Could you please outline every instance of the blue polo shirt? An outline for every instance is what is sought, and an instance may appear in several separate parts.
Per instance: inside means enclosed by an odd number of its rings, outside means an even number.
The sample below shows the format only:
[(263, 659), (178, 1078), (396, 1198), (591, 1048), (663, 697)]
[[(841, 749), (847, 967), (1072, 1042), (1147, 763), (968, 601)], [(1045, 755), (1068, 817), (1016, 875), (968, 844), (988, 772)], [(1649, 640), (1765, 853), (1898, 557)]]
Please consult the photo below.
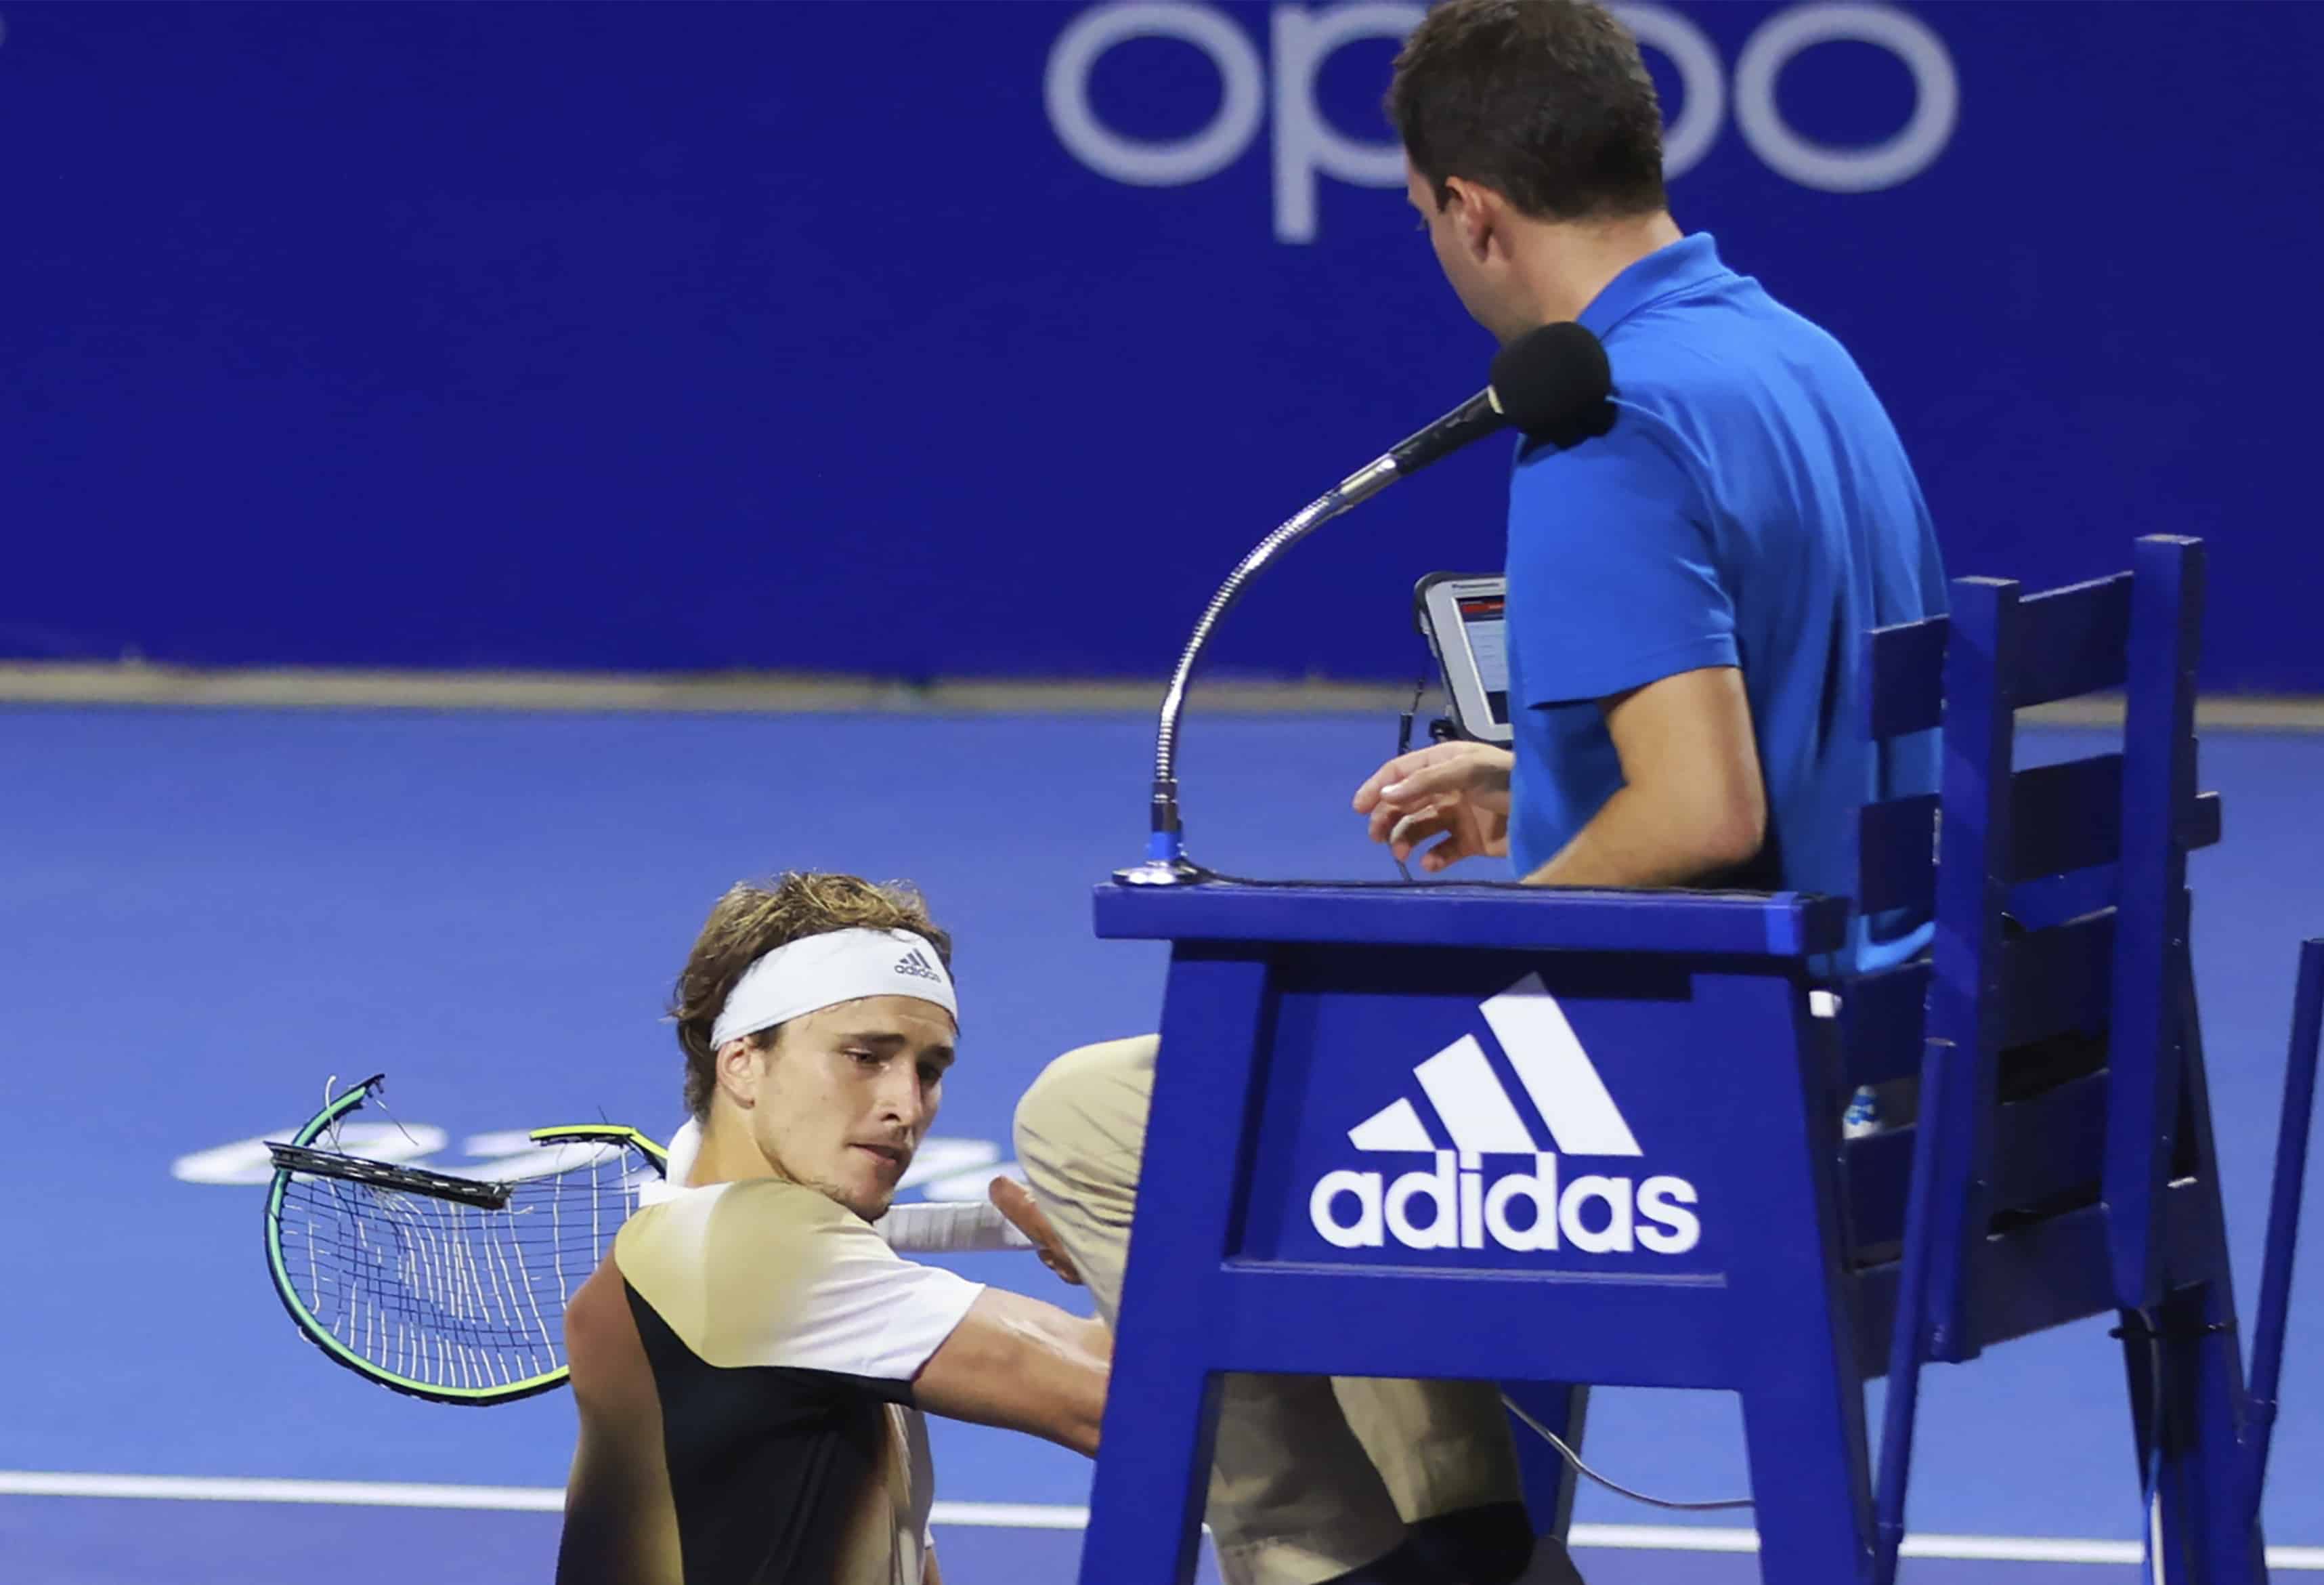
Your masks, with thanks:
[[(1604, 342), (1614, 375), (1616, 417), (1609, 433), (1568, 448), (1522, 449), (1513, 472), (1508, 528), (1507, 626), (1516, 760), (1510, 854), (1520, 876), (1552, 858), (1621, 784), (1618, 761), (1598, 701), (1690, 669), (1740, 667), (1767, 791), (1769, 843), (1738, 885), (1853, 895), (1856, 886), (1856, 811), (1867, 802), (1938, 787), (1935, 734), (1875, 747), (1867, 737), (1861, 637), (1869, 629), (1943, 610), (1943, 572), (1927, 508), (1895, 427), (1855, 363), (1835, 339), (1720, 263), (1711, 236), (1695, 233), (1630, 265), (1580, 316)], [(1924, 919), (1859, 920), (1851, 966), (1867, 969), (1908, 957), (1926, 938)]]

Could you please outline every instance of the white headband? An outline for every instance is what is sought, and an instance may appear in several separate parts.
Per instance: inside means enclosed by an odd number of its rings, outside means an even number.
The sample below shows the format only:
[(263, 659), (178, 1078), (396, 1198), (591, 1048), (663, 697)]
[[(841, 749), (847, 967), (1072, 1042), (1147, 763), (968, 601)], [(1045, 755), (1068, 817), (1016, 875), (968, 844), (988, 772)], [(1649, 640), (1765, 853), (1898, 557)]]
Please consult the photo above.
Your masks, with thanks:
[(954, 986), (935, 948), (926, 939), (908, 932), (853, 928), (806, 936), (773, 950), (756, 960), (734, 986), (715, 1022), (710, 1039), (713, 1049), (839, 1003), (879, 996), (908, 996), (939, 1006), (957, 1020), (958, 1009)]

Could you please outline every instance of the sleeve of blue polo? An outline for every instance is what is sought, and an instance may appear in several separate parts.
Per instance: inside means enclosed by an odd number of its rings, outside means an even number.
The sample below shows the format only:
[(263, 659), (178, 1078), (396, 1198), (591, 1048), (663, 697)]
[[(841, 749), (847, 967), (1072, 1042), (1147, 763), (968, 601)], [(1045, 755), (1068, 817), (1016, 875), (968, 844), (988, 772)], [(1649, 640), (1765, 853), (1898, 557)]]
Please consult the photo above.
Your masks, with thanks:
[(1610, 432), (1571, 450), (1536, 454), (1518, 461), (1512, 477), (1508, 542), (1509, 643), (1513, 646), (1525, 707), (1540, 708), (1605, 699), (1687, 671), (1738, 664), (1733, 604), (1717, 570), (1699, 490), (1668, 439), (1655, 432), (1652, 421), (1626, 409)]

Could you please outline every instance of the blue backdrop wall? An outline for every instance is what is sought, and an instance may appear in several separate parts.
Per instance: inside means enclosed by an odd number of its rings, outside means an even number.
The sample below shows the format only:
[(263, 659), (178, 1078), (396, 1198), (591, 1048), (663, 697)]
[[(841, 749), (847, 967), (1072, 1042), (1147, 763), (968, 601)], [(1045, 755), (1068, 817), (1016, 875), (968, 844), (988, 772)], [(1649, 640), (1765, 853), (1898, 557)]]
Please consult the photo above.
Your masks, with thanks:
[[(658, 668), (785, 667), (922, 675), (1155, 673), (1240, 551), (1322, 486), (1476, 388), (1490, 348), (1453, 303), (1406, 209), (1375, 101), (1412, 5), (861, 3), (811, 5), (0, 5), (0, 330), (9, 574), (0, 588), (0, 653), (211, 663)], [(2215, 542), (2210, 686), (2324, 691), (2324, 546), (2303, 468), (2320, 341), (2313, 277), (2324, 8), (2278, 4), (1956, 4), (1913, 7), (1733, 4), (1627, 7), (1667, 96), (1677, 216), (1850, 345), (1890, 403), (1923, 471), (1953, 569), (2053, 582), (2116, 569), (2138, 533), (2197, 532)], [(1463, 455), (1304, 546), (1226, 633), (1222, 665), (1295, 673), (1409, 675), (1408, 588), (1422, 571), (1496, 564), (1505, 447)]]

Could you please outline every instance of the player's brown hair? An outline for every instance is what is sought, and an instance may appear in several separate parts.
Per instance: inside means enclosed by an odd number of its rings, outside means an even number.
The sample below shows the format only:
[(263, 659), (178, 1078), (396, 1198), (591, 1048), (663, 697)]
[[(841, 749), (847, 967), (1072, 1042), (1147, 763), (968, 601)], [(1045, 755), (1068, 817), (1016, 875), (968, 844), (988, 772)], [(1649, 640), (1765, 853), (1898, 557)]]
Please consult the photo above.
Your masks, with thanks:
[[(752, 963), (771, 950), (804, 937), (851, 928), (908, 931), (928, 941), (948, 969), (951, 959), (951, 937), (933, 922), (919, 893), (904, 882), (881, 885), (845, 874), (786, 872), (767, 886), (738, 882), (716, 902), (676, 981), (669, 1011), (686, 1060), (685, 1101), (696, 1119), (705, 1119), (715, 1087), (715, 1050), (709, 1042), (716, 1019), (735, 986)], [(773, 1044), (779, 1029), (751, 1037), (761, 1048)]]
[(1440, 207), (1448, 199), (1447, 178), (1457, 176), (1494, 190), (1526, 215), (1559, 221), (1648, 215), (1665, 209), (1659, 100), (1635, 40), (1604, 7), (1574, 0), (1448, 0), (1428, 13), (1396, 60), (1385, 107), (1415, 171), (1428, 183)]

